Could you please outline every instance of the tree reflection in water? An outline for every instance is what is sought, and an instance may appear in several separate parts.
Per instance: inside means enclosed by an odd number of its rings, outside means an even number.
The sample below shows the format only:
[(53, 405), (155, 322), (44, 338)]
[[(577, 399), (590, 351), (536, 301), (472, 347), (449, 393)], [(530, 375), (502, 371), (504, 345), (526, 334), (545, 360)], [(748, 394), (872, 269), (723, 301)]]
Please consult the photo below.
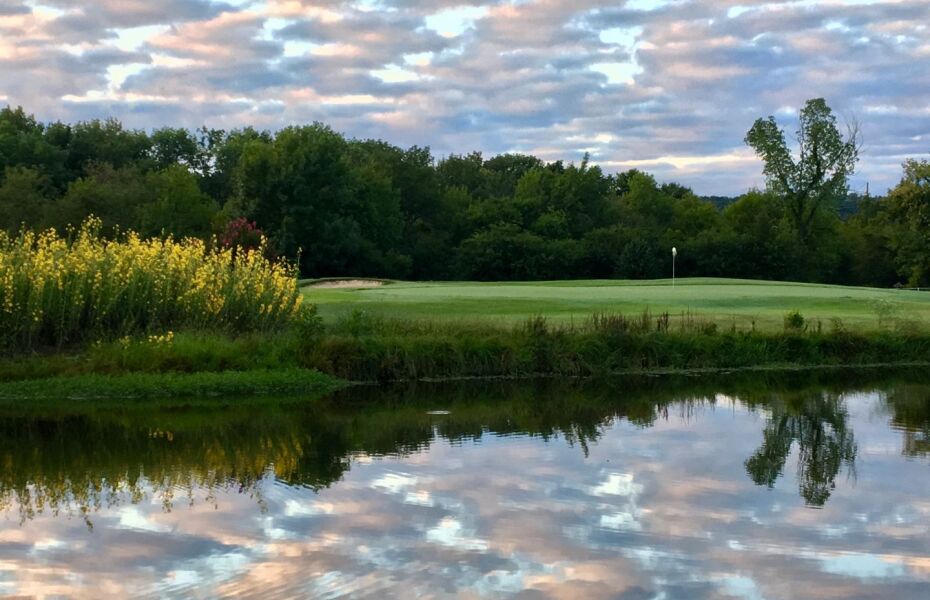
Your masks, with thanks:
[[(334, 398), (304, 402), (224, 403), (187, 408), (97, 407), (79, 412), (0, 410), (0, 511), (15, 510), (23, 521), (43, 512), (81, 517), (92, 527), (91, 513), (112, 506), (157, 498), (168, 512), (179, 502), (214, 502), (219, 491), (234, 491), (252, 496), (262, 508), (262, 487), (269, 481), (319, 490), (341, 479), (357, 456), (405, 455), (428, 447), (437, 439), (455, 443), (495, 435), (517, 434), (548, 439), (558, 436), (585, 453), (615, 421), (624, 420), (645, 428), (670, 414), (687, 421), (696, 407), (716, 405), (722, 397), (768, 413), (760, 448), (744, 462), (749, 476), (758, 485), (773, 486), (783, 472), (793, 446), (797, 444), (799, 493), (811, 506), (822, 506), (829, 498), (841, 469), (854, 473), (856, 444), (842, 394), (843, 390), (869, 383), (796, 377), (766, 380), (757, 376), (719, 380), (704, 378), (625, 379), (615, 383), (520, 382), (357, 390)], [(909, 432), (914, 441), (905, 447), (915, 454), (926, 451), (930, 419), (925, 386), (888, 387), (887, 404), (893, 423)], [(437, 407), (450, 411), (448, 415), (428, 414)]]
[(892, 388), (886, 395), (886, 406), (891, 418), (891, 426), (903, 432), (902, 454), (913, 457), (924, 456), (930, 456), (930, 395), (926, 386), (916, 385), (902, 385)]
[(815, 391), (808, 394), (772, 397), (766, 406), (771, 415), (763, 432), (763, 443), (754, 455), (745, 461), (747, 472), (756, 484), (772, 487), (782, 474), (793, 444), (798, 445), (798, 460), (797, 475), (800, 494), (810, 506), (822, 506), (829, 498), (841, 468), (845, 465), (853, 475), (857, 448), (852, 431), (847, 426), (848, 416), (844, 401), (840, 396)]

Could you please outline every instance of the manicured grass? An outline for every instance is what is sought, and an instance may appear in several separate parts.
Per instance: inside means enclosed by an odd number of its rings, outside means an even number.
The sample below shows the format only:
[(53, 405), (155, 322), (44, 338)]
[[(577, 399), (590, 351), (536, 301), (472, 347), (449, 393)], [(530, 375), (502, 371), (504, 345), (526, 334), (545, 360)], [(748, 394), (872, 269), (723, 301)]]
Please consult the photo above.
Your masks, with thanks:
[(821, 321), (826, 329), (836, 317), (849, 327), (871, 329), (896, 323), (910, 326), (930, 323), (930, 292), (794, 283), (725, 279), (692, 278), (677, 280), (674, 289), (670, 280), (633, 281), (592, 280), (574, 281), (487, 283), (471, 282), (433, 283), (400, 282), (368, 289), (303, 288), (306, 300), (317, 305), (320, 314), (329, 323), (358, 310), (388, 318), (473, 321), (480, 320), (489, 323), (512, 324), (536, 315), (546, 316), (549, 320), (563, 322), (581, 321), (596, 313), (636, 315), (647, 309), (654, 314), (668, 312), (673, 322), (688, 314), (726, 326), (735, 325), (740, 328), (782, 329), (785, 313), (796, 310), (811, 322)]

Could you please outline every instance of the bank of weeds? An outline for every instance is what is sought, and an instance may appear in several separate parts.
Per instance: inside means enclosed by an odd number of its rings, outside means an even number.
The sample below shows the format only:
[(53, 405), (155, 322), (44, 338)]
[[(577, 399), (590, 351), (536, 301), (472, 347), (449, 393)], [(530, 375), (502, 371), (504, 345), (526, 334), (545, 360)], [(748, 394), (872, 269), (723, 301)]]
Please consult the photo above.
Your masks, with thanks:
[[(99, 342), (73, 351), (3, 359), (0, 369), (0, 397), (35, 397), (39, 379), (55, 378), (53, 388), (67, 389), (72, 384), (81, 389), (66, 396), (121, 394), (119, 376), (146, 374), (156, 376), (142, 381), (129, 396), (146, 397), (158, 394), (157, 374), (172, 374), (164, 393), (173, 396), (205, 394), (211, 384), (217, 393), (271, 393), (312, 388), (324, 380), (301, 380), (298, 374), (319, 371), (332, 381), (392, 381), (475, 377), (576, 376), (604, 376), (621, 372), (858, 365), (930, 362), (930, 332), (920, 327), (886, 327), (874, 330), (849, 330), (840, 323), (809, 323), (799, 314), (787, 314), (782, 332), (726, 329), (688, 314), (670, 320), (669, 315), (644, 313), (635, 317), (609, 314), (595, 315), (581, 324), (554, 324), (539, 316), (514, 327), (484, 322), (411, 321), (380, 318), (359, 311), (326, 326), (309, 310), (302, 317), (286, 331), (232, 336), (222, 333), (192, 332)], [(196, 379), (203, 373), (215, 374), (212, 379)], [(244, 383), (251, 378), (257, 384), (251, 387)]]

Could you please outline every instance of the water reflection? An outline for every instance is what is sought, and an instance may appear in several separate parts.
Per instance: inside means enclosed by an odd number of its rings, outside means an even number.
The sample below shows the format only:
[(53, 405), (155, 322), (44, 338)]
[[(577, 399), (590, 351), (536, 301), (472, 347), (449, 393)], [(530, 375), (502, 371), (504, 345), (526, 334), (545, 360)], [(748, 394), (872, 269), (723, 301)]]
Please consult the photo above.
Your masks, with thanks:
[(826, 502), (835, 486), (835, 480), (842, 466), (853, 472), (856, 453), (856, 445), (852, 431), (848, 425), (848, 416), (844, 400), (838, 395), (814, 391), (809, 393), (784, 396), (774, 395), (766, 404), (770, 416), (764, 429), (762, 445), (745, 463), (747, 472), (756, 484), (772, 487), (784, 471), (785, 463), (795, 443), (798, 449), (798, 482), (800, 494), (810, 506), (821, 506)]
[(6, 519), (0, 522), (0, 594), (87, 596), (114, 595), (283, 596), (508, 596), (531, 590), (538, 597), (743, 597), (882, 596), (922, 598), (930, 577), (930, 477), (927, 442), (930, 429), (930, 386), (909, 377), (908, 383), (825, 377), (763, 378), (756, 376), (718, 380), (627, 380), (613, 384), (531, 383), (357, 390), (331, 399), (302, 403), (273, 402), (151, 410), (107, 407), (22, 413), (8, 408), (0, 412), (0, 501)]

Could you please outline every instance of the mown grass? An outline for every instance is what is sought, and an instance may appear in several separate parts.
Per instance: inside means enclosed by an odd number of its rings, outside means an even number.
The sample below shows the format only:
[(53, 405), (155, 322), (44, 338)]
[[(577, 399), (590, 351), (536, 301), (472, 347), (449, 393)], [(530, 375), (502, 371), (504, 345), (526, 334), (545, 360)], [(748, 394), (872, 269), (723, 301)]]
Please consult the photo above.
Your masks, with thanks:
[(785, 312), (796, 310), (812, 321), (819, 319), (828, 327), (832, 319), (841, 319), (847, 328), (877, 330), (891, 320), (908, 323), (909, 327), (930, 323), (930, 293), (913, 291), (813, 284), (725, 279), (691, 278), (679, 279), (673, 288), (670, 280), (640, 281), (587, 280), (573, 281), (485, 283), (471, 282), (432, 283), (398, 282), (370, 289), (302, 288), (307, 301), (314, 304), (328, 324), (359, 310), (386, 318), (411, 320), (418, 319), (489, 323), (507, 327), (537, 315), (544, 315), (552, 322), (568, 323), (584, 321), (596, 313), (635, 315), (648, 309), (653, 313), (669, 312), (672, 322), (697, 316), (723, 327), (737, 326), (742, 329), (780, 330)]

